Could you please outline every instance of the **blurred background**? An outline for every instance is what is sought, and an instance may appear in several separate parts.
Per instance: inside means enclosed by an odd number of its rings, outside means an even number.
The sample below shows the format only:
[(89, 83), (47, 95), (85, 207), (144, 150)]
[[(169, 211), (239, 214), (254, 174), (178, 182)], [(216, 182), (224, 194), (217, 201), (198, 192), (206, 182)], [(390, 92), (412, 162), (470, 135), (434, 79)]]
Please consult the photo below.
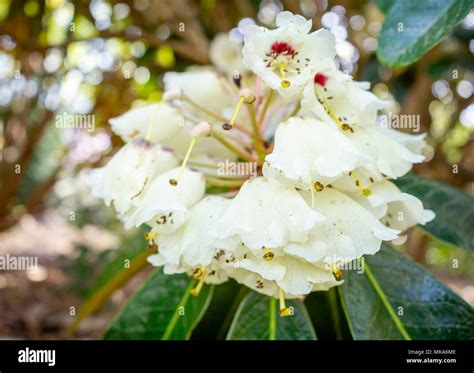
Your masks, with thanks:
[[(286, 9), (312, 19), (314, 28), (324, 27), (333, 31), (337, 39), (337, 53), (340, 66), (357, 79), (369, 81), (378, 96), (392, 102), (392, 113), (420, 115), (421, 132), (428, 134), (430, 162), (416, 167), (414, 172), (447, 182), (473, 194), (474, 158), (474, 95), (474, 11), (442, 42), (411, 67), (395, 70), (379, 64), (374, 54), (383, 16), (376, 3), (370, 1), (280, 0), (158, 0), (96, 1), (36, 0), (20, 1), (0, 0), (0, 142), (1, 150), (0, 229), (0, 255), (37, 256), (39, 265), (35, 271), (0, 271), (0, 338), (60, 338), (82, 303), (103, 280), (105, 273), (147, 247), (141, 231), (124, 231), (111, 209), (92, 197), (86, 181), (89, 170), (106, 163), (122, 141), (112, 134), (107, 120), (144, 101), (151, 102), (161, 100), (163, 74), (170, 70), (180, 71), (191, 65), (209, 64), (209, 50), (212, 39), (219, 33), (228, 32), (234, 42), (241, 43), (245, 26), (256, 23), (272, 27), (278, 12)], [(408, 254), (469, 302), (474, 305), (474, 258), (466, 251), (437, 242), (415, 228), (404, 245)], [(137, 287), (149, 269), (145, 269), (122, 289), (115, 292), (102, 311), (85, 320), (76, 334), (76, 338), (98, 338), (114, 314)], [(94, 128), (62, 128), (57, 125), (57, 116), (65, 114), (86, 114), (94, 123)]]

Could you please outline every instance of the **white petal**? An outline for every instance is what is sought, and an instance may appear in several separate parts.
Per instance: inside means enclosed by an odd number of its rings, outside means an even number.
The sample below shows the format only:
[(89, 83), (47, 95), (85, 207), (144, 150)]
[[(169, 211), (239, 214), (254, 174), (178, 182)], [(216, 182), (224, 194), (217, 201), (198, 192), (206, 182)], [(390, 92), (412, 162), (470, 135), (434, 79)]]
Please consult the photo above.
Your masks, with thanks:
[[(388, 241), (396, 238), (399, 231), (387, 228), (374, 217), (371, 212), (343, 193), (331, 188), (326, 188), (322, 191), (315, 194), (315, 209), (326, 216), (326, 220), (316, 225), (308, 241), (299, 245), (300, 252), (291, 251), (292, 254), (303, 256), (306, 260), (311, 261), (312, 257), (311, 251), (316, 250), (324, 245), (326, 246), (323, 262), (347, 262), (368, 254), (372, 255), (379, 250), (382, 240)], [(309, 199), (309, 192), (304, 195)]]
[(276, 18), (276, 26), (279, 27), (286, 25), (290, 23), (293, 23), (299, 32), (305, 33), (309, 32), (312, 26), (312, 20), (306, 20), (303, 16), (299, 15), (295, 15), (288, 11), (283, 11), (278, 14)]
[(384, 181), (374, 185), (372, 189), (372, 193), (368, 198), (373, 207), (382, 206), (388, 207), (386, 216), (382, 220), (391, 227), (403, 231), (417, 224), (425, 224), (435, 218), (434, 212), (423, 208), (422, 202), (414, 196), (406, 193), (402, 193), (394, 184), (388, 181)]
[(188, 219), (189, 215), (189, 208), (202, 198), (205, 188), (205, 181), (202, 174), (185, 168), (177, 186), (170, 185), (169, 180), (178, 178), (180, 168), (175, 168), (156, 178), (148, 187), (142, 199), (137, 205), (134, 211), (126, 214), (123, 218), (126, 228), (147, 223), (158, 231), (164, 233), (174, 231)]
[(310, 118), (292, 117), (278, 126), (275, 135), (275, 146), (273, 152), (265, 157), (266, 163), (264, 170), (264, 176), (276, 178), (281, 181), (289, 180), (299, 187), (310, 189), (313, 181), (317, 181), (326, 184), (334, 178), (350, 171), (367, 159), (362, 154), (341, 131), (323, 122)]
[(220, 232), (221, 237), (229, 237), (236, 234), (246, 246), (253, 250), (259, 250), (263, 247), (273, 248), (281, 246), (290, 241), (300, 242), (306, 240), (308, 231), (319, 221), (323, 220), (322, 216), (310, 208), (296, 190), (284, 186), (276, 182), (260, 177), (245, 182), (238, 194), (233, 200), (222, 218)]
[(301, 102), (303, 113), (312, 112), (321, 120), (332, 123), (333, 119), (326, 110), (324, 105), (320, 101), (324, 96), (331, 110), (341, 123), (348, 124), (353, 127), (358, 126), (374, 125), (378, 110), (386, 107), (386, 103), (382, 101), (372, 93), (366, 90), (367, 87), (357, 82), (353, 82), (352, 77), (337, 70), (336, 66), (331, 60), (326, 60), (326, 64), (321, 64), (317, 73), (323, 74), (327, 79), (323, 89), (319, 84), (309, 84), (305, 87), (304, 94), (304, 98)]
[(125, 141), (129, 141), (137, 137), (146, 138), (148, 134), (149, 142), (156, 143), (165, 143), (174, 137), (178, 136), (183, 130), (184, 118), (176, 109), (165, 103), (158, 103), (132, 109), (122, 115), (109, 120), (113, 131)]
[(112, 158), (107, 165), (92, 172), (90, 180), (90, 184), (92, 188), (92, 194), (96, 197), (103, 198), (107, 205), (113, 204), (118, 213), (123, 214), (141, 199), (151, 181), (157, 176), (177, 166), (178, 162), (176, 158), (171, 152), (163, 150), (160, 146), (153, 145), (141, 139), (137, 139), (124, 145)]
[(337, 286), (338, 282), (334, 278), (334, 276), (330, 270), (326, 270), (304, 261), (287, 256), (280, 258), (281, 263), (286, 269), (285, 275), (282, 280), (276, 280), (277, 283), (285, 293), (296, 295), (302, 295), (310, 293), (312, 291), (314, 284), (324, 284), (333, 283)]
[(242, 45), (229, 38), (229, 33), (220, 33), (215, 36), (210, 46), (209, 56), (212, 63), (221, 71), (225, 73), (229, 76), (233, 76), (238, 71), (241, 75), (247, 70), (243, 67), (242, 60)]
[(396, 178), (405, 175), (411, 168), (413, 163), (420, 163), (424, 160), (424, 156), (412, 152), (403, 145), (383, 133), (377, 126), (365, 127), (354, 127), (354, 132), (347, 134), (348, 138), (357, 146), (360, 151), (368, 154), (372, 157), (374, 161), (366, 165), (367, 170), (374, 172), (380, 172), (392, 178)]
[(280, 280), (284, 277), (286, 270), (284, 266), (279, 263), (279, 259), (275, 258), (269, 261), (263, 259), (262, 255), (258, 256), (248, 253), (245, 258), (239, 261), (239, 267), (246, 270), (257, 273), (267, 280)]
[(161, 256), (166, 257), (168, 262), (177, 264), (182, 260), (187, 264), (191, 266), (206, 266), (210, 264), (217, 250), (233, 250), (238, 243), (238, 239), (219, 239), (214, 236), (210, 232), (216, 229), (216, 225), (222, 214), (230, 202), (230, 200), (220, 197), (214, 196), (207, 196), (190, 209), (190, 216), (186, 223), (172, 233), (158, 235), (157, 241)]

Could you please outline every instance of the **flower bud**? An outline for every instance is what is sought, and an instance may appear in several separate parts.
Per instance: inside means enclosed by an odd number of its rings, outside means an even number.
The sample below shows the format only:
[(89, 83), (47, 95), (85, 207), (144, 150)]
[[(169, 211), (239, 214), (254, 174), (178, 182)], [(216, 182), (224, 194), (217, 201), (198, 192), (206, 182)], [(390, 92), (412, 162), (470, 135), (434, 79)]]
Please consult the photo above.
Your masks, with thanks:
[(171, 90), (165, 91), (163, 95), (163, 100), (166, 101), (171, 101), (179, 99), (183, 98), (182, 97), (182, 91), (179, 89), (173, 89)]
[(252, 104), (255, 100), (255, 91), (251, 89), (248, 88), (244, 88), (239, 91), (239, 96), (244, 98), (244, 102), (247, 104)]
[(210, 123), (206, 121), (203, 121), (199, 123), (193, 128), (191, 133), (193, 137), (197, 138), (209, 136), (212, 130), (212, 127)]

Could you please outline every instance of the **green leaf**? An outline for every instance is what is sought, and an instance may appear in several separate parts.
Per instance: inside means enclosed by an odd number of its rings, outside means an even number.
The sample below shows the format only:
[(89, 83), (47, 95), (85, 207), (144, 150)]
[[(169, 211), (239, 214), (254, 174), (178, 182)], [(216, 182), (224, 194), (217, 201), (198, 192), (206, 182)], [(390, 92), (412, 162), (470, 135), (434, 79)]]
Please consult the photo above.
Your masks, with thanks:
[(409, 174), (395, 181), (401, 190), (407, 193), (414, 195), (422, 201), (425, 207), (434, 211), (436, 214), (436, 218), (421, 228), (425, 230), (437, 238), (450, 244), (474, 251), (474, 236), (471, 231), (474, 226), (474, 198), (461, 190), (450, 186), (444, 183), (428, 179), (413, 174)]
[(287, 300), (286, 302), (288, 307), (293, 307), (293, 315), (285, 317), (280, 317), (276, 299), (251, 291), (243, 299), (237, 311), (226, 338), (231, 340), (316, 340), (316, 335), (304, 304), (298, 300)]
[(378, 7), (383, 13), (387, 13), (392, 6), (395, 2), (395, 0), (377, 0), (376, 2)]
[(384, 245), (378, 254), (366, 258), (365, 273), (359, 274), (355, 271), (347, 271), (344, 277), (344, 283), (339, 289), (340, 295), (353, 337), (359, 340), (378, 339), (414, 339), (429, 340), (436, 339), (445, 340), (454, 339), (459, 340), (474, 339), (474, 309), (462, 299), (438, 281), (404, 254)]
[(304, 303), (308, 312), (311, 321), (317, 334), (319, 340), (351, 340), (352, 338), (338, 294), (338, 288), (334, 287), (326, 291), (316, 291), (311, 293), (305, 298)]
[(224, 340), (236, 311), (243, 297), (246, 293), (248, 288), (235, 282), (234, 280), (230, 280), (215, 287), (212, 299), (203, 317), (192, 334), (192, 340)]
[(405, 66), (414, 62), (438, 43), (459, 23), (465, 18), (474, 4), (473, 0), (398, 0), (389, 8), (379, 36), (377, 55), (380, 61), (388, 66), (397, 67)]
[(193, 297), (190, 293), (196, 282), (191, 280), (185, 275), (164, 275), (160, 269), (154, 271), (148, 280), (126, 305), (122, 311), (113, 322), (104, 335), (104, 339), (172, 339), (183, 340), (188, 339), (205, 312), (211, 299), (214, 287), (204, 285), (198, 297)]

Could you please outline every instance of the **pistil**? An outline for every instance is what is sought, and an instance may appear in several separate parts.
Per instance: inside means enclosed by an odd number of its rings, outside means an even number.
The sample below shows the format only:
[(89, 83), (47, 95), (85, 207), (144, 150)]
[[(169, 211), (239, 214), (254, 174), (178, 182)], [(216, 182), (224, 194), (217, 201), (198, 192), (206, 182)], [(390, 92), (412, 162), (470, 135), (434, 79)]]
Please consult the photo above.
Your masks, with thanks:
[(342, 123), (341, 121), (334, 112), (331, 107), (326, 96), (319, 87), (315, 87), (315, 92), (319, 102), (322, 104), (328, 114), (331, 118), (342, 131), (347, 131), (354, 132), (352, 128), (349, 124), (345, 123)]
[(362, 187), (359, 179), (353, 170), (348, 174), (355, 180), (355, 184), (358, 189), (361, 193), (362, 194), (367, 197), (371, 195), (372, 191), (368, 188), (364, 188)]
[(286, 80), (286, 66), (285, 62), (281, 61), (279, 64), (279, 68), (281, 77), (281, 85), (283, 88), (287, 88), (291, 85), (290, 81)]
[(206, 277), (205, 269), (202, 267), (201, 267), (197, 269), (193, 275), (194, 278), (199, 280), (198, 283), (195, 288), (190, 291), (191, 295), (196, 296), (198, 296), (199, 295), (204, 283), (205, 275)]
[(245, 97), (244, 96), (240, 96), (239, 100), (233, 115), (231, 119), (228, 123), (224, 123), (221, 127), (225, 130), (231, 130), (240, 111), (242, 105), (245, 99)]
[(205, 137), (210, 135), (212, 128), (208, 122), (204, 121), (194, 127), (191, 133), (193, 137), (187, 151), (184, 159), (181, 165), (178, 175), (176, 179), (173, 178), (169, 180), (170, 185), (177, 186), (184, 172), (185, 167), (188, 162), (193, 149), (196, 143), (198, 138)]
[(280, 311), (280, 316), (283, 317), (291, 316), (291, 309), (288, 307), (286, 307), (284, 293), (282, 289), (280, 287), (279, 292)]

